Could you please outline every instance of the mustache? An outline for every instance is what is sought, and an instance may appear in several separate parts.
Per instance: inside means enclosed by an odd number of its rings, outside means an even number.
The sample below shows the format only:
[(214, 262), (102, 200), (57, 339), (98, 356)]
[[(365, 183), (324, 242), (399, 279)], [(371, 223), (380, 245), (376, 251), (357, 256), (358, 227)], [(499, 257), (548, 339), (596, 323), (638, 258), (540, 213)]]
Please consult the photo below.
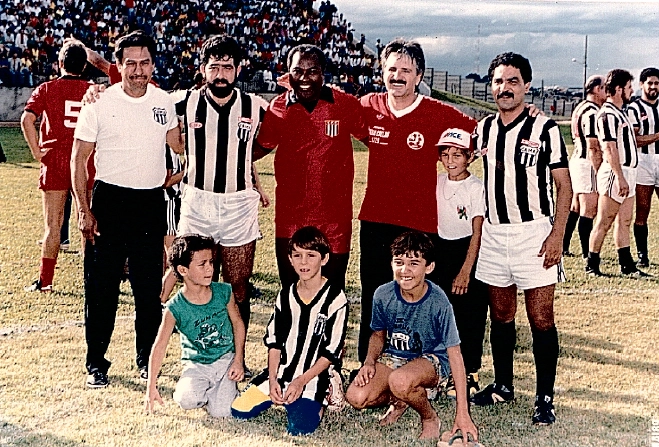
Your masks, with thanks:
[(497, 95), (497, 99), (500, 99), (505, 97), (514, 98), (514, 97), (513, 93), (509, 92), (503, 92)]
[(395, 84), (406, 85), (406, 82), (402, 80), (391, 80), (390, 82), (391, 84)]
[(230, 84), (228, 80), (227, 79), (219, 78), (214, 80), (213, 80), (212, 84), (216, 85), (220, 85), (222, 83), (226, 85), (228, 85)]

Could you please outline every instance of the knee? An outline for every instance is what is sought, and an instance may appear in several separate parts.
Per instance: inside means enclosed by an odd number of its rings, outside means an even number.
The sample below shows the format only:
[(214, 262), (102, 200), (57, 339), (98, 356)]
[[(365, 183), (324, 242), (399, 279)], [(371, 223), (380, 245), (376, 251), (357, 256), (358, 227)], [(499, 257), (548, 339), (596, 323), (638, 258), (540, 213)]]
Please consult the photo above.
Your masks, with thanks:
[(368, 405), (368, 393), (365, 387), (358, 387), (353, 382), (348, 388), (345, 395), (347, 401), (350, 405), (356, 409), (360, 410), (366, 408)]
[(177, 389), (173, 395), (173, 400), (179, 405), (181, 409), (188, 410), (202, 407), (207, 403), (206, 396), (202, 393), (195, 392), (194, 390), (181, 390)]
[(492, 321), (497, 323), (506, 324), (512, 322), (515, 318), (515, 312), (508, 309), (498, 309), (490, 306), (490, 317)]
[(394, 370), (390, 375), (388, 381), (389, 388), (392, 394), (397, 397), (402, 397), (407, 396), (410, 392), (414, 385), (411, 381), (410, 377), (399, 369), (400, 370)]

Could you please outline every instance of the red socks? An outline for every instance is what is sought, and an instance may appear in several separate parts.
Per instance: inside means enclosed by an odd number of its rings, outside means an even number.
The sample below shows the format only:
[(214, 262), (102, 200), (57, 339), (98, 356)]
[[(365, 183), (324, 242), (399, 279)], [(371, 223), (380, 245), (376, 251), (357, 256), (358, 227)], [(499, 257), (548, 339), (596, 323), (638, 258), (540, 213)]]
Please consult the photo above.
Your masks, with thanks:
[(52, 285), (56, 263), (57, 259), (47, 258), (41, 258), (40, 273), (39, 279), (42, 287)]

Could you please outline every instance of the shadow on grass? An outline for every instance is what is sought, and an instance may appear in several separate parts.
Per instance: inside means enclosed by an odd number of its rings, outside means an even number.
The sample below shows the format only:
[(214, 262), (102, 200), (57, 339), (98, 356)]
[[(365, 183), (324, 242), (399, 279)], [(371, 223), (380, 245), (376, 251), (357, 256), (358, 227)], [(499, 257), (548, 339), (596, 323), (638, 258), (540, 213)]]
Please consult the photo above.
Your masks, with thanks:
[(41, 446), (66, 447), (89, 446), (89, 443), (80, 443), (56, 436), (48, 434), (39, 434), (31, 432), (20, 427), (0, 420), (0, 445), (9, 447), (12, 446)]

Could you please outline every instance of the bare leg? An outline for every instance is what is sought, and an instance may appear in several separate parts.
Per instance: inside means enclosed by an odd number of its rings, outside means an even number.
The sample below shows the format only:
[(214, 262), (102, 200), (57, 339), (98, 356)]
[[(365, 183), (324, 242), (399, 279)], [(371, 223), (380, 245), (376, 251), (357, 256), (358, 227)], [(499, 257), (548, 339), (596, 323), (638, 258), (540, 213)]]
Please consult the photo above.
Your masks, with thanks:
[(589, 246), (589, 250), (595, 253), (599, 253), (603, 244), (605, 237), (616, 217), (620, 206), (620, 204), (609, 197), (602, 195), (600, 195), (598, 203), (598, 210), (597, 215), (591, 235)]
[(220, 253), (222, 261), (222, 276), (224, 281), (231, 284), (236, 302), (239, 308), (244, 323), (247, 330), (249, 324), (250, 314), (250, 305), (248, 291), (248, 282), (253, 270), (256, 241), (253, 241), (244, 245), (236, 247), (230, 247), (220, 246)]
[(375, 374), (365, 386), (359, 386), (353, 381), (348, 388), (346, 392), (346, 400), (355, 408), (359, 410), (374, 407), (381, 406), (391, 402), (392, 398), (389, 388), (389, 377), (393, 370), (382, 363), (376, 362), (375, 367)]

